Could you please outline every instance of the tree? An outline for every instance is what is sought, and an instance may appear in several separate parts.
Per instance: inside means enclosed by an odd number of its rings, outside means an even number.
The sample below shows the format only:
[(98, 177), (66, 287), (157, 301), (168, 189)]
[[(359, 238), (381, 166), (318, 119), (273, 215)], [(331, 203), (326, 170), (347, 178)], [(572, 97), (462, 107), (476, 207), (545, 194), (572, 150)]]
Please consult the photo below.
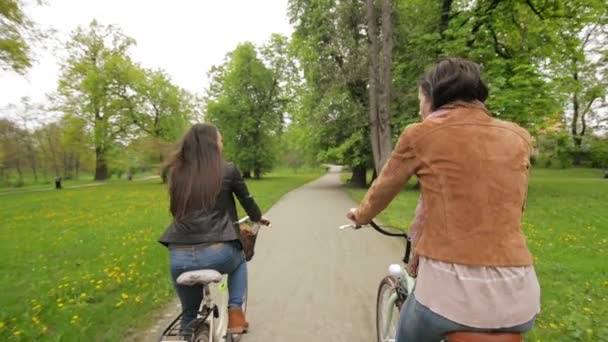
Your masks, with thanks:
[(0, 119), (0, 155), (2, 158), (0, 161), (0, 175), (7, 184), (10, 177), (10, 170), (12, 169), (16, 171), (18, 176), (17, 184), (22, 186), (24, 169), (26, 166), (26, 161), (24, 157), (25, 153), (24, 147), (21, 143), (23, 137), (27, 135), (27, 132), (18, 127), (15, 123), (6, 119)]
[(268, 69), (259, 58), (255, 46), (250, 43), (242, 43), (228, 55), (224, 65), (212, 69), (211, 74), (212, 80), (208, 94), (206, 110), (206, 119), (216, 125), (222, 133), (223, 137), (225, 154), (237, 164), (244, 171), (244, 175), (249, 176), (252, 171), (256, 178), (260, 178), (263, 173), (271, 169), (275, 161), (276, 153), (274, 153), (275, 141), (281, 128), (281, 113), (277, 98), (279, 84), (272, 70)]
[(23, 10), (23, 3), (19, 0), (0, 0), (0, 68), (3, 70), (11, 70), (20, 73), (24, 73), (26, 69), (31, 66), (31, 55), (30, 46), (28, 42), (28, 32), (32, 32), (32, 24), (26, 15)]
[(127, 37), (118, 29), (112, 26), (103, 26), (94, 21), (86, 28), (79, 28), (73, 32), (70, 40), (66, 45), (67, 57), (61, 65), (61, 73), (56, 100), (58, 107), (67, 114), (85, 119), (92, 128), (96, 159), (95, 180), (103, 180), (109, 177), (106, 153), (115, 141), (126, 134), (129, 127), (133, 107), (127, 96), (134, 91), (130, 86), (132, 77), (136, 74), (134, 65), (128, 55), (128, 49), (135, 43), (133, 39)]
[[(570, 2), (567, 6), (560, 7), (567, 18), (552, 23), (556, 26), (554, 39), (555, 43), (560, 49), (559, 56), (553, 59), (550, 66), (553, 71), (562, 91), (565, 110), (564, 110), (566, 121), (570, 123), (570, 133), (574, 147), (574, 165), (581, 165), (584, 153), (583, 141), (592, 129), (592, 124), (601, 125), (601, 114), (606, 110), (606, 88), (608, 84), (608, 48), (605, 43), (608, 38), (608, 9), (602, 1), (584, 0)], [(546, 16), (540, 12), (539, 15)]]
[(311, 140), (304, 143), (316, 147), (318, 160), (341, 163), (351, 167), (353, 172), (351, 183), (357, 186), (366, 186), (366, 170), (372, 164), (369, 134), (368, 61), (367, 39), (365, 31), (365, 8), (360, 1), (352, 1), (291, 0), (289, 4), (289, 15), (295, 29), (292, 38), (292, 44), (305, 78), (305, 84), (298, 94), (301, 104), (293, 124), (304, 125), (301, 130), (308, 133), (300, 136)]
[[(371, 144), (374, 161), (375, 170), (378, 174), (389, 158), (392, 150), (390, 115), (392, 84), (392, 78), (391, 74), (392, 64), (393, 32), (393, 6), (391, 0), (382, 0), (381, 20), (378, 15), (377, 6), (374, 0), (367, 0), (367, 33), (369, 44), (369, 101), (371, 140)], [(377, 29), (379, 18), (381, 22), (381, 30)]]

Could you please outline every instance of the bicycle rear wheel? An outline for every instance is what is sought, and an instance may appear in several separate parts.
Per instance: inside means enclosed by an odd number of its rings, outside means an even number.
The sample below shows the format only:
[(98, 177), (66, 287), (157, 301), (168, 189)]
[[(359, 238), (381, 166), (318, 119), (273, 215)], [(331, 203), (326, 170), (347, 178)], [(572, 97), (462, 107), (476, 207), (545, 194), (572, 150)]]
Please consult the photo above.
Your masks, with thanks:
[(200, 322), (199, 326), (196, 330), (191, 341), (194, 342), (207, 342), (211, 341), (210, 338), (210, 328), (208, 323), (206, 322)]
[(397, 304), (398, 298), (397, 288), (398, 282), (396, 278), (392, 276), (387, 276), (381, 281), (378, 289), (376, 311), (377, 342), (395, 342), (396, 334), (398, 328), (399, 318), (399, 308)]

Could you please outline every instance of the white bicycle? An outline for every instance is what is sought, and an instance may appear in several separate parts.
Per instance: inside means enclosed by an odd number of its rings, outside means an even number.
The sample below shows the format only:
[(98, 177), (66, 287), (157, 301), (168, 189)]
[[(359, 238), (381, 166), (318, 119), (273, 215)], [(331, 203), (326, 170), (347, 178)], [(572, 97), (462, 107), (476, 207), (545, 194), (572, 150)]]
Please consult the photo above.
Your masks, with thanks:
[[(216, 270), (208, 269), (202, 269), (183, 273), (177, 278), (177, 283), (181, 285), (192, 286), (202, 286), (203, 296), (203, 300), (197, 318), (189, 324), (193, 332), (192, 337), (188, 339), (184, 339), (180, 330), (182, 319), (182, 313), (179, 314), (165, 330), (159, 341), (207, 342), (238, 342), (243, 334), (231, 334), (227, 332), (228, 324), (228, 297), (227, 275), (223, 275)], [(260, 223), (252, 222), (251, 229), (256, 235), (261, 227)], [(247, 291), (246, 291), (242, 309), (246, 313), (247, 301)], [(239, 226), (240, 225), (250, 221), (248, 216), (238, 221)]]
[[(400, 316), (401, 309), (409, 294), (413, 291), (415, 284), (415, 278), (411, 277), (405, 269), (400, 264), (391, 264), (389, 267), (389, 275), (385, 276), (380, 282), (378, 289), (376, 303), (376, 320), (377, 342), (395, 342)], [(481, 333), (460, 331), (447, 334), (444, 338), (444, 342), (522, 342), (523, 339), (520, 333)], [(411, 242), (407, 234), (400, 232), (392, 232), (382, 228), (372, 221), (369, 225), (374, 229), (382, 234), (389, 236), (405, 238), (406, 242), (406, 248), (405, 255), (403, 259), (404, 265), (409, 262), (411, 250)], [(351, 224), (340, 226), (339, 230), (350, 229), (358, 229), (362, 227)]]

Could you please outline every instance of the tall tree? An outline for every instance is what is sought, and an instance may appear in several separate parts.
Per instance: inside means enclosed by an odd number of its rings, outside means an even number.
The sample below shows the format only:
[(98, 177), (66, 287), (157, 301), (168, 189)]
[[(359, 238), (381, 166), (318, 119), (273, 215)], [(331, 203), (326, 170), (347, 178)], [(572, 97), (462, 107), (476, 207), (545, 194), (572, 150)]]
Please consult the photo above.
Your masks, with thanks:
[(132, 104), (123, 96), (133, 91), (130, 87), (130, 78), (133, 73), (134, 66), (128, 55), (128, 48), (134, 44), (134, 40), (124, 35), (118, 28), (111, 26), (104, 26), (94, 21), (86, 28), (81, 27), (74, 31), (69, 41), (66, 45), (67, 56), (61, 66), (61, 73), (56, 100), (60, 109), (68, 114), (85, 119), (92, 128), (96, 159), (95, 180), (103, 180), (109, 177), (106, 154), (114, 142), (126, 133), (130, 123), (131, 113), (133, 109)]
[(305, 131), (316, 133), (301, 136), (313, 139), (306, 143), (318, 147), (318, 158), (323, 161), (338, 162), (351, 167), (353, 172), (351, 183), (358, 186), (366, 186), (366, 169), (372, 165), (369, 131), (368, 62), (368, 44), (365, 30), (366, 16), (364, 3), (359, 1), (291, 0), (289, 4), (289, 17), (295, 28), (292, 38), (293, 47), (305, 77), (304, 89), (298, 93), (302, 104), (295, 122), (308, 126)]
[(211, 70), (212, 81), (208, 94), (206, 116), (207, 120), (217, 125), (222, 133), (224, 140), (224, 148), (226, 155), (236, 163), (244, 172), (247, 177), (252, 174), (259, 179), (263, 173), (269, 171), (275, 162), (274, 143), (281, 126), (281, 113), (277, 111), (280, 107), (276, 106), (276, 96), (279, 85), (272, 70), (268, 69), (260, 59), (255, 46), (250, 43), (242, 43), (228, 55), (226, 61), (223, 66)]

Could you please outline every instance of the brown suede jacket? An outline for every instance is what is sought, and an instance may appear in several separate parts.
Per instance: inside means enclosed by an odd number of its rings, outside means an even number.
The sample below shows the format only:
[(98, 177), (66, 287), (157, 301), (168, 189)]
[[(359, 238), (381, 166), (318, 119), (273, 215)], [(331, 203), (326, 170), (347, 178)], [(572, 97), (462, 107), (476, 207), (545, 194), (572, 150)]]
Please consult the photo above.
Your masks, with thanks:
[(520, 266), (531, 265), (533, 261), (521, 228), (521, 221), (526, 200), (530, 168), (531, 138), (528, 132), (516, 124), (491, 118), (483, 103), (458, 102), (442, 107), (446, 114), (407, 127), (400, 137), (391, 157), (366, 195), (356, 213), (357, 223), (366, 224), (379, 214), (402, 189), (412, 175), (416, 175), (419, 179), (425, 204), (426, 218), (416, 251), (419, 255), (442, 261), (467, 265), (490, 266)]

